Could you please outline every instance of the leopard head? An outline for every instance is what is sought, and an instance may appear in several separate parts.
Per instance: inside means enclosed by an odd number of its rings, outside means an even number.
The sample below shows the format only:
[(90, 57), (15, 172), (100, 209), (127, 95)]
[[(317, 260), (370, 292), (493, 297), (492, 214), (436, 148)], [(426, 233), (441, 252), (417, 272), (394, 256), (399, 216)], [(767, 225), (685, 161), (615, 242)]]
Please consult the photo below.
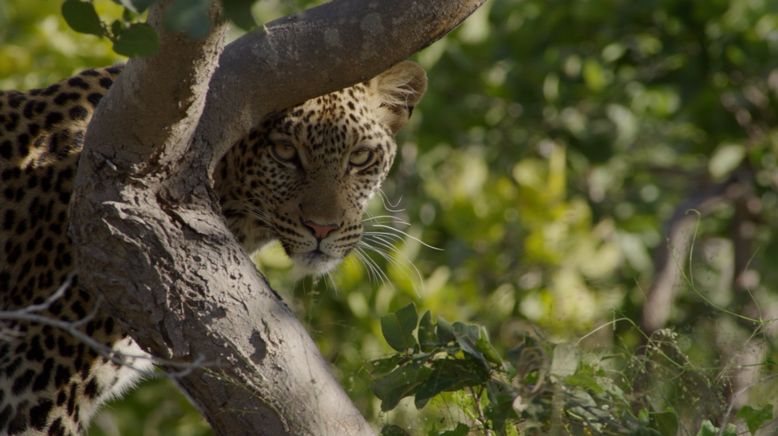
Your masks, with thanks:
[(277, 239), (298, 267), (307, 273), (324, 273), (338, 264), (359, 242), (363, 233), (362, 218), (367, 202), (380, 187), (392, 165), (397, 147), (393, 136), (407, 121), (414, 107), (426, 90), (427, 81), (425, 71), (415, 63), (407, 61), (396, 65), (373, 79), (311, 100), (270, 117), (258, 128), (232, 148), (216, 171), (216, 185), (221, 197), (223, 210), (229, 226), (248, 251), (252, 252), (271, 240)]

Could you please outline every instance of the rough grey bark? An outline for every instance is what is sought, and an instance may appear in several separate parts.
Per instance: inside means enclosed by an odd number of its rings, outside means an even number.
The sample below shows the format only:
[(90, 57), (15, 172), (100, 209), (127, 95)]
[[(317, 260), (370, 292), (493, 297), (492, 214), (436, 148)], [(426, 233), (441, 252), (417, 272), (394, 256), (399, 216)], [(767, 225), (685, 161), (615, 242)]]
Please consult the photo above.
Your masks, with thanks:
[(149, 20), (161, 34), (161, 50), (155, 57), (131, 60), (95, 113), (86, 137), (71, 205), (71, 233), (77, 250), (80, 282), (104, 296), (106, 309), (118, 318), (141, 346), (157, 357), (187, 362), (202, 356), (206, 364), (177, 380), (203, 412), (218, 435), (299, 435), (370, 434), (374, 432), (335, 381), (315, 345), (288, 308), (268, 286), (224, 225), (208, 174), (229, 146), (267, 113), (372, 76), (444, 35), (485, 1), (406, 0), (389, 2), (337, 1), (270, 24), (265, 31), (249, 34), (225, 48), (218, 10), (212, 11), (216, 25), (207, 37), (196, 42), (165, 31), (158, 24), (163, 11), (173, 0), (164, 0), (151, 9)]

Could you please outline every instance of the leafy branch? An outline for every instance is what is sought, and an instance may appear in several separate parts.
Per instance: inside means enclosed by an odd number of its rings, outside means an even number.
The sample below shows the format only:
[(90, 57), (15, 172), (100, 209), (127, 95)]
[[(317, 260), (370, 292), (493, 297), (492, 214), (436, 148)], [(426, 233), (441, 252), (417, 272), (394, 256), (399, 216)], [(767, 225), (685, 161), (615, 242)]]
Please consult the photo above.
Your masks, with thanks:
[[(111, 0), (124, 8), (121, 17), (110, 22), (104, 21), (97, 12), (93, 0), (65, 0), (62, 5), (62, 14), (66, 22), (74, 31), (106, 38), (113, 42), (113, 49), (116, 53), (130, 57), (155, 55), (159, 48), (159, 37), (153, 28), (143, 21), (146, 11), (155, 4), (157, 0)], [(176, 0), (165, 13), (164, 18), (165, 29), (182, 33), (193, 39), (203, 38), (213, 26), (211, 12), (216, 0)], [(258, 27), (251, 11), (254, 0), (220, 0), (224, 17), (240, 28), (247, 31)]]
[[(655, 436), (674, 435), (681, 431), (701, 436), (735, 434), (734, 424), (724, 422), (719, 429), (707, 416), (718, 417), (726, 406), (717, 401), (716, 388), (724, 383), (710, 368), (698, 368), (682, 350), (677, 341), (678, 335), (665, 328), (647, 336), (646, 352), (642, 354), (612, 353), (601, 355), (584, 351), (579, 342), (564, 344), (553, 344), (535, 335), (525, 334), (520, 345), (501, 355), (492, 344), (485, 327), (457, 322), (452, 324), (441, 318), (434, 322), (429, 310), (420, 317), (412, 303), (380, 319), (384, 338), (397, 353), (372, 362), (372, 391), (381, 401), (381, 410), (394, 410), (403, 398), (413, 397), (416, 409), (422, 409), (436, 396), (454, 393), (459, 405), (473, 421), (468, 423), (457, 422), (455, 427), (437, 434), (452, 436), (472, 434), (496, 435), (545, 434), (563, 431), (572, 434), (620, 435), (625, 434)], [(760, 407), (744, 406), (736, 414), (752, 434), (773, 419), (771, 406)], [(661, 375), (659, 385), (644, 389), (636, 380), (648, 372)], [(386, 425), (381, 433), (386, 436), (397, 436), (410, 434), (397, 425)], [(705, 415), (689, 417), (688, 403), (696, 404)], [(676, 396), (668, 396), (668, 389), (681, 392)]]

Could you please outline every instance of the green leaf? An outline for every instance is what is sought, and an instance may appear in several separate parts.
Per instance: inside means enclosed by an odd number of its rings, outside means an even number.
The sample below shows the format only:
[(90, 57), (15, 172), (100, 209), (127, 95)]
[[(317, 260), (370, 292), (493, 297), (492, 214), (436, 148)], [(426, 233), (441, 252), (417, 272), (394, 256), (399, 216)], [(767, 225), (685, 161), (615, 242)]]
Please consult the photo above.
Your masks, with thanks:
[(441, 392), (452, 391), (456, 391), (466, 387), (479, 385), (488, 381), (488, 372), (483, 369), (480, 365), (472, 360), (445, 359), (434, 361), (432, 371), (430, 375), (424, 383), (417, 388), (415, 399), (415, 406), (419, 409), (423, 408), (430, 399)]
[(395, 312), (403, 332), (412, 335), (417, 326), (418, 320), (418, 315), (414, 304), (412, 303)]
[(479, 337), (476, 345), (479, 351), (491, 362), (497, 364), (501, 364), (503, 359), (491, 343), (489, 339), (488, 333), (485, 327), (481, 326), (479, 330)]
[(564, 378), (574, 374), (578, 368), (579, 358), (579, 351), (573, 344), (559, 344), (554, 348), (550, 372), (551, 375), (561, 378)]
[(125, 28), (124, 23), (123, 21), (119, 20), (115, 20), (111, 23), (110, 27), (111, 31), (111, 36), (110, 36), (113, 40), (117, 39), (118, 35), (122, 33), (123, 29)]
[[(703, 421), (699, 430), (696, 436), (719, 436), (719, 428), (713, 425), (710, 420)], [(722, 434), (725, 436), (737, 436), (737, 427), (733, 424), (728, 424), (725, 428)]]
[(773, 419), (772, 406), (768, 404), (759, 409), (756, 409), (748, 405), (742, 407), (737, 413), (737, 417), (743, 420), (746, 424), (750, 432), (753, 434), (766, 422)]
[(452, 325), (444, 319), (439, 317), (438, 320), (436, 330), (438, 339), (442, 344), (446, 344), (450, 342), (455, 340), (455, 336)]
[(389, 314), (381, 318), (381, 325), (383, 334), (388, 344), (397, 351), (401, 352), (405, 352), (413, 348), (416, 344), (416, 340), (413, 335), (413, 330), (415, 327), (415, 319), (412, 327), (410, 324), (410, 318), (405, 307), (397, 312)]
[(401, 427), (392, 424), (388, 424), (383, 427), (380, 434), (382, 436), (409, 436), (409, 433), (407, 432)]
[(143, 23), (133, 23), (127, 28), (122, 30), (116, 37), (113, 48), (116, 52), (130, 57), (139, 56), (149, 56), (155, 54), (159, 47), (159, 43), (157, 35), (153, 28), (147, 24)]
[(75, 31), (80, 33), (91, 34), (99, 36), (103, 36), (104, 32), (101, 21), (92, 3), (75, 0), (66, 0), (63, 4), (61, 10), (63, 17), (69, 26)]
[(650, 413), (650, 419), (652, 427), (656, 429), (661, 435), (676, 435), (678, 430), (678, 418), (675, 412), (671, 410), (667, 410), (663, 412)]
[(424, 366), (407, 365), (396, 369), (389, 374), (374, 381), (371, 385), (371, 390), (378, 398), (382, 400), (381, 411), (389, 411), (396, 407), (400, 400), (406, 396), (413, 395), (416, 390), (429, 376), (432, 372), (431, 368)]
[(389, 357), (372, 361), (371, 364), (372, 365), (371, 372), (374, 374), (383, 374), (389, 372), (406, 360), (407, 358), (405, 355), (396, 354)]
[(418, 338), (421, 350), (427, 352), (431, 351), (438, 346), (442, 345), (435, 334), (435, 329), (431, 321), (431, 315), (430, 311), (426, 311), (419, 322), (418, 331)]
[(509, 384), (498, 380), (490, 379), (486, 384), (488, 398), (489, 402), (485, 410), (485, 416), (492, 422), (494, 431), (495, 430), (500, 434), (506, 434), (506, 423), (510, 420), (516, 420), (519, 414), (522, 410), (522, 400), (515, 388)]
[(477, 344), (480, 334), (478, 326), (465, 324), (457, 322), (453, 326), (455, 336), (457, 343), (464, 352), (477, 360), (488, 369), (489, 367), (488, 363), (483, 353), (477, 348)]
[(458, 423), (457, 427), (453, 429), (442, 432), (439, 436), (467, 436), (469, 433), (470, 427), (462, 423)]
[(202, 38), (206, 36), (210, 30), (212, 25), (209, 13), (211, 2), (210, 0), (176, 0), (166, 12), (164, 21), (167, 28), (171, 30), (183, 33), (194, 39)]
[(222, 3), (225, 16), (237, 26), (242, 29), (247, 31), (257, 26), (257, 24), (253, 16), (251, 9), (255, 1), (253, 0), (222, 0)]
[(594, 373), (594, 369), (588, 365), (582, 365), (575, 373), (564, 378), (564, 382), (568, 385), (585, 389), (596, 395), (604, 393), (605, 389), (601, 386)]

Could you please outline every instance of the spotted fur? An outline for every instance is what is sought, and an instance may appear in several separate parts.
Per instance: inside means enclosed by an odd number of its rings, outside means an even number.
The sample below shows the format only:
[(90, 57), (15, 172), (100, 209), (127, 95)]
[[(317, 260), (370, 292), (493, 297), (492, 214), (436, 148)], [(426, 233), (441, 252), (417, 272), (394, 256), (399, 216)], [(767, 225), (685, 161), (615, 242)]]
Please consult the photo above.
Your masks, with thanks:
[[(426, 87), (425, 73), (415, 64), (405, 61), (370, 81), (314, 99), (271, 116), (231, 148), (217, 168), (214, 179), (227, 223), (247, 251), (252, 252), (271, 240), (278, 239), (296, 263), (309, 272), (318, 273), (332, 268), (355, 247), (362, 234), (361, 222), (365, 204), (387, 175), (397, 150), (392, 135), (404, 124)], [(12, 311), (41, 305), (32, 313), (68, 323), (106, 349), (126, 355), (142, 355), (142, 351), (112, 318), (101, 313), (92, 295), (78, 285), (78, 278), (73, 275), (73, 251), (67, 233), (67, 209), (84, 134), (94, 110), (120, 72), (121, 67), (88, 70), (57, 84), (27, 92), (0, 92), (0, 310)], [(132, 385), (138, 377), (138, 370), (149, 366), (143, 359), (123, 365), (59, 327), (28, 321), (7, 321), (0, 323), (0, 434), (57, 435), (81, 434), (98, 405)], [(59, 288), (60, 297), (50, 300)]]

